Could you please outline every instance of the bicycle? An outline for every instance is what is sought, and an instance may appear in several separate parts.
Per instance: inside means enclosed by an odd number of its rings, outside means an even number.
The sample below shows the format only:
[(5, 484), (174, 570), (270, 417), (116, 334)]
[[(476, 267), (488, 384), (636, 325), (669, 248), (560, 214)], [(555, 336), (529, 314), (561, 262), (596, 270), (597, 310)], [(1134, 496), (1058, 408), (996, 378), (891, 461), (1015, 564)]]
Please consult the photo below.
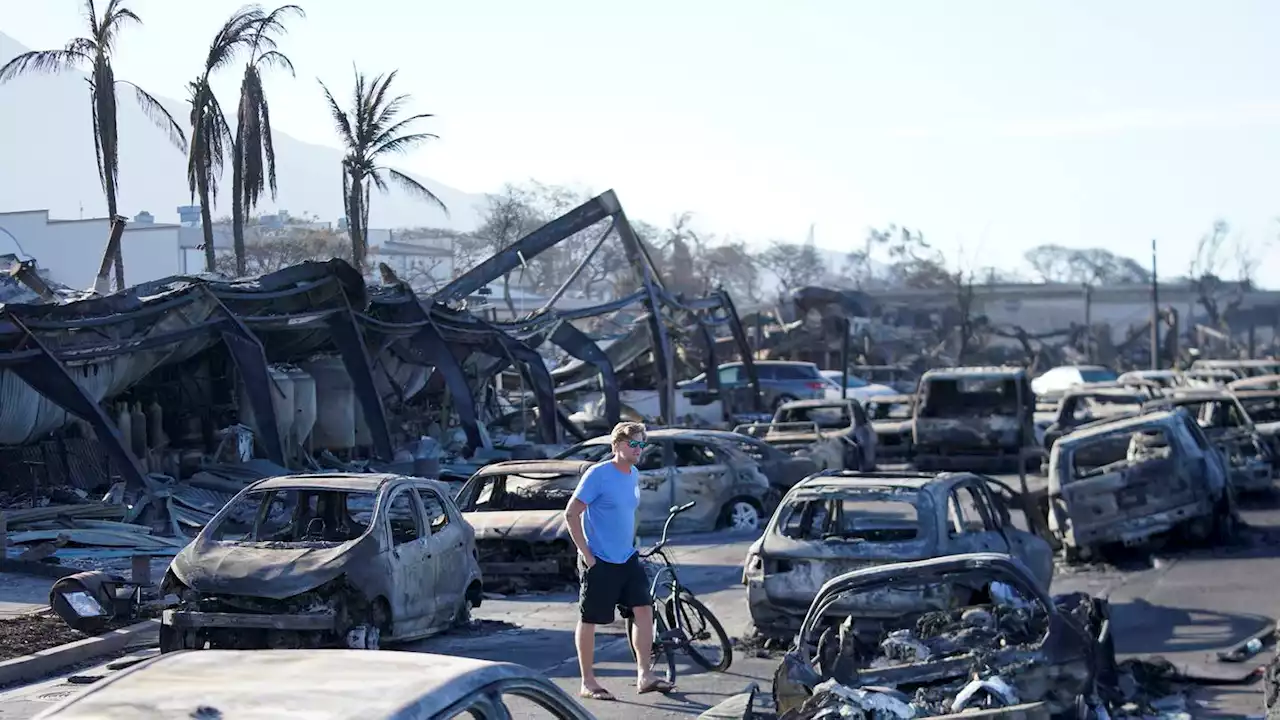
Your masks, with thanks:
[[(720, 622), (704, 604), (699, 601), (687, 587), (680, 583), (675, 566), (664, 551), (670, 526), (674, 517), (696, 505), (696, 501), (680, 506), (673, 506), (665, 523), (660, 540), (650, 548), (639, 552), (640, 558), (645, 561), (646, 571), (651, 576), (654, 627), (650, 669), (655, 669), (663, 658), (667, 666), (665, 680), (673, 685), (676, 678), (675, 650), (684, 650), (694, 662), (709, 671), (722, 672), (728, 669), (732, 662), (732, 650), (729, 638)], [(718, 643), (721, 654), (717, 662), (692, 643), (702, 640), (712, 640)], [(626, 632), (633, 659), (637, 659), (632, 634), (634, 620), (626, 610)], [(647, 560), (655, 555), (662, 560), (661, 564)]]

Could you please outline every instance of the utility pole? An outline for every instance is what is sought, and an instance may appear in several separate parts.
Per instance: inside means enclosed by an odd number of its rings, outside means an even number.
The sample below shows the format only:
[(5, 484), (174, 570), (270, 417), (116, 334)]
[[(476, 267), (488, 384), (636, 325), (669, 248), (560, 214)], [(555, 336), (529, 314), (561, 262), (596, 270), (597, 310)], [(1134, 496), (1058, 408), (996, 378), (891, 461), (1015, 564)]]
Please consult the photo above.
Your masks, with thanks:
[(1094, 359), (1093, 348), (1093, 338), (1091, 318), (1092, 286), (1087, 282), (1083, 284), (1084, 296), (1085, 351), (1087, 362), (1092, 363)]
[(1156, 370), (1160, 369), (1159, 345), (1159, 323), (1160, 319), (1157, 268), (1157, 240), (1153, 238), (1151, 242), (1151, 290), (1152, 306), (1150, 339), (1151, 369)]

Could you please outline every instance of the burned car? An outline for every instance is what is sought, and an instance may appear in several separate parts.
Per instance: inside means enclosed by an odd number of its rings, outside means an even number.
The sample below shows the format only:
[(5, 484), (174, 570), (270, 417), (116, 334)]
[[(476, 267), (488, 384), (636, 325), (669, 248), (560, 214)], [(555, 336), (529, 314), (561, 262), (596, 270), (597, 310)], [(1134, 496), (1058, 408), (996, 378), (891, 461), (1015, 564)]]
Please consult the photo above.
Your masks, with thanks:
[[(773, 695), (779, 717), (785, 720), (850, 716), (841, 712), (841, 705), (852, 705), (870, 718), (877, 709), (902, 718), (946, 716), (983, 707), (1002, 715), (1028, 704), (1043, 703), (1048, 714), (1072, 716), (1085, 709), (1099, 679), (1115, 670), (1109, 606), (1105, 601), (1080, 592), (1051, 598), (1037, 576), (1017, 559), (1001, 553), (971, 553), (855, 570), (826, 582), (810, 604), (792, 651), (785, 655), (774, 676)], [(842, 617), (837, 607), (863, 604), (858, 598), (930, 591), (962, 600), (946, 608), (911, 612), (871, 621), (855, 616)]]
[(1252, 389), (1231, 391), (1245, 411), (1260, 436), (1270, 446), (1272, 463), (1273, 475), (1280, 474), (1280, 389)]
[(161, 584), (162, 593), (178, 595), (179, 606), (164, 611), (160, 633), (162, 651), (211, 648), (242, 649), (342, 646), (357, 649), (377, 649), (382, 641), (405, 641), (428, 636), (469, 620), (471, 608), (480, 606), (482, 583), (473, 530), (462, 517), (443, 484), (427, 479), (385, 474), (320, 474), (267, 478), (251, 484), (233, 498), (173, 560)]
[(1085, 558), (1103, 546), (1114, 544), (1133, 545), (1179, 527), (1196, 539), (1207, 539), (1214, 532), (1227, 537), (1234, 531), (1235, 505), (1227, 465), (1197, 424), (1185, 411), (1176, 410), (1152, 412), (1077, 431), (1061, 438), (1051, 451), (1049, 477), (1049, 529), (1059, 538), (1069, 558)]
[(872, 470), (876, 465), (876, 435), (861, 404), (855, 399), (836, 399), (832, 400), (809, 400), (788, 402), (778, 407), (771, 422), (737, 425), (735, 432), (755, 437), (790, 454), (811, 458), (823, 469)]
[[(752, 621), (760, 635), (785, 638), (795, 632), (822, 584), (850, 570), (967, 552), (998, 551), (1013, 554), (1034, 568), (1036, 580), (1047, 587), (1053, 575), (1053, 550), (1043, 538), (1014, 527), (1002, 495), (993, 492), (986, 477), (970, 473), (828, 473), (808, 478), (786, 494), (762, 536), (749, 548), (743, 575)], [(838, 607), (832, 611), (867, 617), (891, 617), (910, 612), (943, 609), (960, 600), (947, 594), (930, 591), (918, 593), (881, 593), (867, 596), (863, 605)]]
[(1049, 451), (1060, 437), (1083, 425), (1120, 416), (1140, 413), (1144, 404), (1151, 396), (1120, 388), (1078, 388), (1067, 391), (1059, 402), (1054, 420), (1046, 429), (1043, 441), (1044, 448)]
[(912, 420), (914, 412), (914, 397), (907, 395), (884, 396), (874, 397), (863, 403), (864, 410), (869, 418), (876, 436), (877, 458), (882, 461), (908, 461), (913, 454), (912, 439)]
[(817, 464), (812, 458), (788, 454), (756, 437), (725, 430), (704, 429), (688, 430), (691, 435), (704, 436), (713, 440), (727, 444), (754, 460), (779, 495), (804, 478), (820, 470)]
[(535, 460), (499, 462), (481, 468), (460, 489), (455, 499), (463, 516), (474, 529), (480, 565), (487, 582), (494, 586), (521, 585), (556, 579), (573, 580), (576, 576), (576, 553), (564, 521), (564, 512), (583, 473), (595, 463), (587, 461)]
[(1252, 376), (1233, 381), (1227, 384), (1227, 389), (1233, 392), (1241, 391), (1264, 390), (1270, 390), (1275, 391), (1280, 390), (1280, 375), (1263, 375), (1259, 376)]
[(104, 720), (110, 718), (194, 718), (203, 720), (261, 718), (306, 718), (310, 720), (423, 720), (427, 718), (508, 718), (529, 716), (562, 720), (594, 720), (594, 716), (543, 674), (524, 665), (420, 652), (363, 653), (351, 650), (212, 650), (201, 652), (177, 652), (154, 657), (98, 679), (89, 691), (71, 696), (38, 715), (47, 720)]
[[(641, 497), (638, 521), (638, 532), (650, 533), (660, 532), (671, 506), (698, 501), (694, 509), (679, 515), (671, 527), (677, 531), (702, 531), (724, 528), (755, 531), (773, 508), (779, 495), (754, 460), (729, 444), (697, 430), (662, 428), (647, 432), (648, 445), (636, 465), (640, 477)], [(612, 454), (609, 436), (601, 436), (578, 444), (559, 454), (556, 459), (602, 462)]]
[(1229, 392), (1215, 389), (1185, 389), (1148, 402), (1144, 406), (1145, 411), (1156, 411), (1171, 408), (1182, 408), (1197, 420), (1204, 433), (1227, 460), (1231, 474), (1231, 482), (1236, 490), (1246, 492), (1268, 490), (1272, 488), (1273, 463), (1274, 457), (1270, 443), (1264, 440), (1238, 399)]
[(913, 425), (914, 463), (922, 470), (993, 470), (1017, 467), (1020, 461), (1031, 467), (1039, 466), (1039, 456), (1028, 456), (1024, 450), (1036, 447), (1034, 420), (1035, 400), (1025, 369), (1013, 367), (962, 367), (928, 370), (920, 380)]

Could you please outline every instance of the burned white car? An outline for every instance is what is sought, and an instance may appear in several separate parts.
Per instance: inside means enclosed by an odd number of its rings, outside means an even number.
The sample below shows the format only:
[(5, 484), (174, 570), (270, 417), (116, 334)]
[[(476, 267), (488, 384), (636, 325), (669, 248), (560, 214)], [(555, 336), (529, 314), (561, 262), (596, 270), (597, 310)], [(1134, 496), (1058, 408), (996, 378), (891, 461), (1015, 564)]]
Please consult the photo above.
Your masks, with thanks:
[[(822, 717), (934, 717), (981, 710), (980, 717), (1082, 717), (1100, 676), (1115, 667), (1107, 602), (1081, 593), (1051, 598), (1039, 578), (1017, 559), (1001, 553), (974, 553), (884, 565), (850, 572), (824, 583), (808, 608), (794, 646), (775, 672), (773, 694), (778, 714), (783, 720), (805, 720)], [(923, 593), (959, 598), (959, 602), (937, 610), (914, 610), (871, 620), (839, 611), (842, 606), (865, 606), (878, 597)]]
[(227, 504), (173, 561), (161, 584), (162, 593), (179, 595), (180, 605), (164, 611), (160, 635), (162, 651), (211, 648), (242, 649), (340, 646), (359, 649), (377, 649), (382, 641), (404, 641), (425, 637), (470, 620), (470, 609), (480, 605), (482, 584), (473, 531), (462, 517), (443, 484), (427, 479), (385, 474), (320, 474), (267, 478), (249, 485)]
[[(700, 431), (675, 428), (652, 429), (646, 434), (649, 443), (636, 466), (640, 476), (641, 493), (638, 526), (641, 533), (660, 532), (670, 507), (697, 500), (696, 508), (678, 516), (671, 527), (677, 531), (705, 531), (723, 528), (755, 531), (773, 509), (779, 495), (755, 461), (730, 444)], [(609, 436), (602, 436), (581, 443), (559, 454), (557, 459), (601, 462), (612, 454)]]
[(877, 437), (860, 401), (850, 399), (807, 400), (787, 402), (778, 407), (771, 422), (739, 425), (735, 432), (759, 438), (770, 445), (795, 456), (811, 458), (821, 469), (871, 470), (875, 467)]
[[(889, 563), (909, 561), (967, 552), (996, 551), (1016, 555), (1034, 570), (1037, 580), (1047, 588), (1053, 573), (1053, 550), (1043, 538), (1014, 527), (1002, 497), (991, 489), (988, 478), (970, 473), (842, 473), (820, 473), (795, 486), (783, 499), (761, 538), (749, 548), (742, 581), (747, 587), (749, 611), (757, 632), (768, 637), (788, 637), (795, 632), (822, 584), (849, 571)], [(881, 593), (865, 597), (863, 605), (834, 608), (833, 612), (869, 617), (892, 617), (911, 612), (945, 609), (963, 600), (940, 591)]]
[(1055, 444), (1049, 460), (1049, 527), (1062, 543), (1068, 557), (1086, 557), (1109, 544), (1138, 544), (1155, 535), (1181, 527), (1194, 538), (1206, 539), (1215, 532), (1225, 537), (1234, 533), (1235, 505), (1227, 465), (1197, 424), (1184, 410), (1153, 412), (1068, 433)]

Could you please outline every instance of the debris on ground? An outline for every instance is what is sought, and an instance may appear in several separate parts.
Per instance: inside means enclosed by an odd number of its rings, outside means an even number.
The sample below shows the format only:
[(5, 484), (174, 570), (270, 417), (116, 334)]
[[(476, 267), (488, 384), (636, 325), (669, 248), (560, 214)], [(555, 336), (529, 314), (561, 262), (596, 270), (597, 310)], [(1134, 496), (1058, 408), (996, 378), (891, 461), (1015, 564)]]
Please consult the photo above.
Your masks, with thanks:
[(466, 625), (456, 627), (449, 631), (451, 635), (472, 636), (489, 635), (521, 629), (520, 625), (505, 621), (474, 619)]
[[(63, 620), (50, 612), (42, 612), (9, 619), (0, 620), (0, 661), (16, 658), (94, 636), (70, 628)], [(103, 634), (139, 622), (137, 618), (120, 620), (106, 625), (98, 634)]]
[(731, 643), (736, 652), (760, 658), (770, 658), (789, 649), (790, 645), (789, 641), (777, 638), (772, 638), (755, 632), (751, 632), (740, 638), (736, 637), (731, 639)]

